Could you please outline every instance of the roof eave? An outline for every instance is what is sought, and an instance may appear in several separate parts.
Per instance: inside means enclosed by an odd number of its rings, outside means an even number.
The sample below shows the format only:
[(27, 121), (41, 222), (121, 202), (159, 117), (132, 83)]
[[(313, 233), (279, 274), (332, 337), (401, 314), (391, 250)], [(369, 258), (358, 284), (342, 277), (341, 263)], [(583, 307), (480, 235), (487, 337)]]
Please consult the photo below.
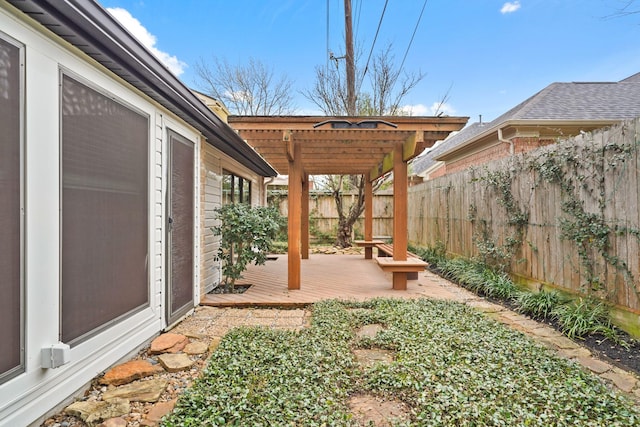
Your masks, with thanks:
[(46, 28), (100, 63), (106, 68), (200, 131), (209, 143), (253, 171), (263, 176), (276, 176), (277, 172), (234, 131), (207, 107), (176, 77), (136, 39), (117, 22), (106, 10), (92, 0), (7, 0), (15, 7), (41, 24)]
[(495, 125), (491, 127), (467, 141), (444, 152), (433, 159), (437, 161), (446, 161), (454, 159), (460, 154), (477, 145), (484, 139), (493, 134), (497, 134), (499, 129), (506, 129), (510, 127), (525, 126), (539, 126), (560, 128), (561, 127), (574, 127), (578, 126), (601, 127), (609, 126), (620, 122), (624, 119), (612, 120), (555, 120), (547, 119), (545, 120), (508, 120)]

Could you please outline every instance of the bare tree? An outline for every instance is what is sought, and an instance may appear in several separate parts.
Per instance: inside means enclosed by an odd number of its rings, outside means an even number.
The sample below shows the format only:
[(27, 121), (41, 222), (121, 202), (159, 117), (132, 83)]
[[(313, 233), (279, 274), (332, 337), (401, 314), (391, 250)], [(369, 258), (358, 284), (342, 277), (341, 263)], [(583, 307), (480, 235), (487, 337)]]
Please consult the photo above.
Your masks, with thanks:
[[(401, 103), (406, 96), (424, 77), (423, 72), (407, 73), (395, 63), (391, 44), (373, 57), (370, 69), (360, 69), (356, 61), (356, 101), (356, 115), (379, 116), (404, 115)], [(364, 210), (364, 196), (365, 176), (329, 176), (324, 179), (327, 189), (333, 193), (339, 218), (336, 245), (342, 247), (350, 247), (354, 223)], [(316, 79), (312, 89), (302, 92), (304, 96), (319, 107), (324, 114), (337, 116), (348, 115), (349, 109), (345, 73), (345, 68), (335, 59), (335, 64), (328, 67), (316, 66)], [(345, 191), (355, 192), (356, 196), (352, 204), (346, 204), (344, 195)], [(365, 91), (362, 86), (364, 82), (369, 83)]]
[(274, 70), (255, 58), (249, 58), (247, 63), (232, 65), (227, 60), (214, 57), (213, 64), (208, 64), (202, 58), (195, 65), (195, 70), (199, 80), (198, 87), (206, 93), (223, 102), (233, 114), (244, 115), (292, 115), (295, 110), (292, 93), (293, 82), (284, 74), (278, 77), (274, 76)]

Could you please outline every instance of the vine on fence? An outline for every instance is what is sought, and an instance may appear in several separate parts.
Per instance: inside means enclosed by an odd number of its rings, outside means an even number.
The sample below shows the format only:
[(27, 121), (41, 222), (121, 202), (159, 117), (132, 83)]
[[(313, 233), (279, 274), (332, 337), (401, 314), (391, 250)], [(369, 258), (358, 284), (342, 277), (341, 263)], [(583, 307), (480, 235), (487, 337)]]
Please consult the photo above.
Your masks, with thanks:
[(529, 219), (529, 211), (520, 207), (512, 191), (513, 173), (515, 169), (491, 171), (485, 168), (483, 175), (475, 180), (485, 183), (490, 188), (497, 193), (498, 204), (505, 208), (507, 216), (507, 225), (513, 228), (511, 234), (506, 236), (502, 245), (497, 244), (495, 240), (490, 238), (486, 220), (477, 220), (477, 208), (474, 204), (470, 206), (468, 217), (476, 230), (474, 234), (474, 242), (484, 262), (489, 265), (493, 265), (503, 271), (509, 271), (512, 259), (521, 247), (525, 237), (526, 229)]
[[(617, 256), (611, 254), (611, 240), (614, 235), (630, 234), (640, 238), (640, 231), (616, 224), (609, 224), (605, 217), (605, 209), (610, 197), (605, 189), (605, 173), (626, 165), (636, 147), (631, 144), (610, 142), (600, 147), (588, 144), (581, 146), (566, 144), (556, 146), (554, 150), (546, 150), (529, 161), (529, 168), (537, 173), (540, 179), (557, 186), (561, 192), (562, 200), (561, 209), (566, 216), (559, 219), (561, 238), (571, 241), (575, 244), (582, 268), (586, 275), (586, 282), (582, 289), (587, 293), (602, 293), (608, 289), (596, 272), (595, 268), (598, 264), (598, 255), (610, 266), (614, 268), (622, 274), (627, 285), (640, 297), (632, 272), (626, 262)], [(598, 208), (597, 212), (587, 212), (583, 197), (591, 197)]]

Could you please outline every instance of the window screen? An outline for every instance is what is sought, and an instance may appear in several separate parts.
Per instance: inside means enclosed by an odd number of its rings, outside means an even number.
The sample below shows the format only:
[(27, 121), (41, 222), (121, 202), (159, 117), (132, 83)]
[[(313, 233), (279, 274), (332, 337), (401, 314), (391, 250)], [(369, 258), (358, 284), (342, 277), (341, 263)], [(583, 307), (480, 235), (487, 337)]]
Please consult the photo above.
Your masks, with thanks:
[(147, 117), (90, 88), (67, 75), (63, 75), (61, 100), (62, 130), (62, 243), (61, 341), (73, 344), (91, 332), (148, 303), (148, 165), (149, 121)]
[(0, 344), (0, 381), (21, 370), (22, 362), (21, 339), (22, 335), (21, 328), (22, 311), (21, 294), (21, 156), (21, 91), (20, 48), (0, 38), (0, 217)]

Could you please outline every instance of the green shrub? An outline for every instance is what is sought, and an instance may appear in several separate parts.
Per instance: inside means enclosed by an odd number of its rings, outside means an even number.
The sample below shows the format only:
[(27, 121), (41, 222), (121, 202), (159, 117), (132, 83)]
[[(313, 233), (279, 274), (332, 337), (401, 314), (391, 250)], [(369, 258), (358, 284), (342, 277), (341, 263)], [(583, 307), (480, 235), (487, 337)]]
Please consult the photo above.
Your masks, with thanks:
[(222, 270), (224, 277), (224, 283), (226, 291), (232, 291), (237, 279), (241, 278), (246, 266), (252, 262), (258, 265), (264, 264), (272, 242), (276, 236), (283, 220), (278, 211), (272, 207), (252, 207), (243, 203), (223, 205), (215, 210), (216, 217), (220, 220), (220, 224), (212, 229), (215, 235), (221, 236), (221, 241), (217, 256), (223, 261)]
[(550, 317), (555, 309), (561, 305), (566, 303), (567, 299), (558, 292), (541, 290), (542, 291), (536, 293), (530, 292), (523, 292), (519, 294), (516, 300), (516, 303), (520, 311), (536, 318), (546, 318)]
[(552, 314), (558, 321), (561, 327), (562, 332), (570, 338), (579, 338), (591, 333), (601, 333), (608, 335), (614, 333), (609, 319), (608, 307), (603, 302), (588, 298), (579, 298), (579, 299), (567, 304), (560, 305), (553, 309)]

